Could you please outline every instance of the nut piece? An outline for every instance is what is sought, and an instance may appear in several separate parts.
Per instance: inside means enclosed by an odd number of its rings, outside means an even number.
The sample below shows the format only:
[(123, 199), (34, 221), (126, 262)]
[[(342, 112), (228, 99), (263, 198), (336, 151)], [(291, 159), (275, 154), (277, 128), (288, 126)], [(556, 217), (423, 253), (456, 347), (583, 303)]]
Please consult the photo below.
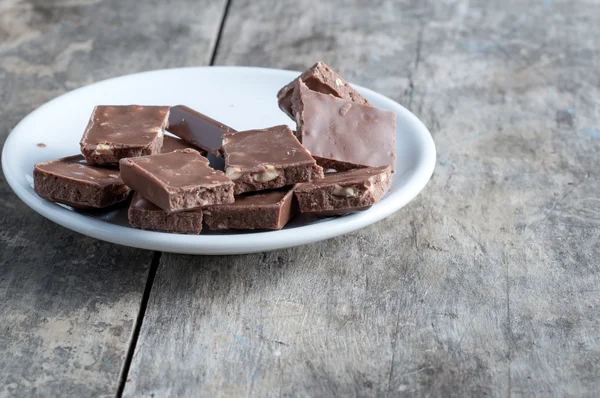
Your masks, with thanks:
[(339, 113), (341, 116), (345, 116), (351, 107), (352, 105), (349, 103), (347, 103), (340, 108)]
[(231, 180), (235, 180), (239, 179), (242, 175), (241, 169), (240, 169), (236, 167), (228, 167), (226, 170), (225, 175), (231, 179)]
[(260, 182), (268, 182), (276, 179), (279, 175), (278, 171), (271, 165), (265, 165), (265, 167), (266, 171), (260, 173), (256, 173), (252, 175), (252, 177), (255, 181)]
[(342, 81), (338, 78), (336, 78), (335, 81), (336, 86), (340, 86), (342, 85)]
[(99, 155), (112, 155), (113, 153), (111, 146), (107, 144), (99, 143), (101, 144), (97, 144), (95, 151), (96, 154)]
[(347, 187), (336, 186), (333, 191), (333, 195), (335, 196), (349, 198), (354, 197), (356, 196), (356, 192), (353, 188)]

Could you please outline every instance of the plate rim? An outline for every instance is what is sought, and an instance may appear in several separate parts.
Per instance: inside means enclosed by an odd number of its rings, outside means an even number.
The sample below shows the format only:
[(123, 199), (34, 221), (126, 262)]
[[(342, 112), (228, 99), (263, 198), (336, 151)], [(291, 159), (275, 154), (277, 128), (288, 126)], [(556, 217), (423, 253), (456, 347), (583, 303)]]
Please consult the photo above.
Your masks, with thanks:
[[(414, 114), (397, 102), (370, 89), (351, 83), (361, 94), (381, 100), (394, 106), (394, 112), (405, 119), (418, 133), (417, 135), (423, 147), (424, 160), (416, 164), (416, 168), (403, 189), (388, 194), (383, 200), (385, 205), (380, 202), (366, 211), (329, 220), (327, 228), (322, 228), (322, 222), (284, 230), (233, 234), (229, 235), (185, 235), (141, 230), (113, 224), (71, 211), (56, 204), (39, 198), (32, 189), (24, 188), (10, 167), (11, 156), (7, 153), (19, 131), (20, 126), (47, 107), (51, 106), (95, 85), (104, 84), (136, 76), (165, 73), (175, 73), (187, 70), (192, 70), (200, 72), (237, 69), (249, 72), (290, 74), (291, 80), (302, 72), (271, 68), (240, 66), (200, 66), (192, 67), (160, 69), (129, 74), (106, 79), (86, 85), (63, 94), (48, 101), (32, 111), (16, 124), (6, 138), (2, 152), (2, 170), (7, 182), (15, 194), (32, 210), (53, 222), (64, 227), (87, 236), (116, 244), (143, 249), (185, 254), (208, 255), (241, 254), (269, 251), (312, 243), (349, 233), (375, 223), (395, 213), (415, 198), (425, 187), (430, 180), (435, 168), (437, 154), (432, 135), (427, 128)], [(108, 229), (122, 228), (126, 231), (134, 230), (137, 236), (124, 242), (120, 239), (122, 235)], [(234, 244), (223, 240), (223, 236), (232, 236), (237, 238)], [(85, 217), (88, 222), (82, 223), (80, 217)], [(269, 241), (264, 240), (265, 236), (269, 236)]]

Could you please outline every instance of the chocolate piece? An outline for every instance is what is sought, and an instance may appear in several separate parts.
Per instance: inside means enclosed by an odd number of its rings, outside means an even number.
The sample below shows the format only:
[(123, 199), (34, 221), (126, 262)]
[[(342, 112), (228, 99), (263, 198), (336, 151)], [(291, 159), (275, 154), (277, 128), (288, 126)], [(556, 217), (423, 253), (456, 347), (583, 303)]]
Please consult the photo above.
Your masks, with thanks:
[(211, 118), (183, 105), (179, 105), (171, 108), (169, 120), (169, 126), (168, 131), (189, 143), (194, 145), (213, 154), (219, 155), (222, 144), (223, 135), (227, 133), (233, 133), (237, 131)]
[(119, 170), (96, 167), (87, 164), (82, 155), (76, 155), (56, 160), (36, 164), (34, 168), (34, 189), (37, 194), (51, 201), (65, 204), (77, 208), (87, 209), (92, 208), (102, 208), (116, 204), (124, 200), (129, 196), (130, 190), (123, 182), (119, 175)]
[(163, 144), (161, 149), (161, 153), (167, 153), (172, 152), (176, 150), (187, 149), (193, 149), (198, 151), (204, 156), (206, 156), (206, 151), (200, 149), (178, 138), (166, 135), (165, 135), (163, 140)]
[(303, 73), (296, 79), (285, 86), (278, 92), (277, 96), (280, 109), (286, 113), (290, 117), (294, 120), (294, 114), (292, 110), (292, 97), (295, 85), (299, 79), (303, 80), (310, 89), (325, 94), (330, 94), (336, 97), (346, 99), (359, 104), (368, 105), (370, 103), (355, 90), (339, 75), (322, 62), (318, 62)]
[(211, 229), (217, 230), (226, 229), (242, 229), (251, 230), (258, 229), (277, 230), (282, 228), (294, 214), (296, 209), (293, 205), (293, 192), (289, 189), (271, 191), (239, 196), (235, 198), (235, 203), (210, 206), (204, 209), (205, 221), (206, 225)]
[(348, 100), (337, 98), (310, 90), (300, 79), (293, 96), (293, 106), (297, 124), (297, 137), (317, 161), (319, 165), (339, 171), (365, 166), (380, 166), (389, 165), (394, 173), (395, 167), (395, 146), (396, 116), (394, 112), (354, 103)]
[(223, 141), (223, 149), (225, 157), (225, 174), (235, 182), (235, 195), (246, 192), (277, 188), (323, 177), (323, 170), (299, 142), (288, 127), (281, 125), (262, 130), (254, 130), (239, 132), (232, 134), (225, 134)]
[(194, 209), (214, 204), (234, 202), (233, 191), (233, 182), (220, 171), (213, 170), (208, 165), (208, 160), (195, 150), (185, 149), (164, 154), (142, 157), (123, 159), (120, 162), (121, 177), (126, 184), (156, 205), (167, 212), (171, 212)]
[(201, 209), (171, 213), (166, 212), (146, 199), (136, 192), (133, 197), (128, 212), (129, 223), (135, 228), (154, 231), (174, 233), (191, 234), (199, 234), (202, 229), (202, 221), (203, 213)]
[(129, 106), (95, 106), (87, 127), (80, 142), (81, 151), (89, 164), (106, 165), (113, 165), (118, 164), (119, 160), (124, 158), (151, 155), (160, 153), (163, 142), (164, 131), (168, 124), (169, 106), (146, 106), (133, 105)]
[(298, 184), (293, 191), (298, 201), (301, 212), (319, 212), (323, 215), (331, 215), (336, 213), (321, 213), (325, 211), (337, 210), (346, 213), (352, 210), (364, 210), (364, 207), (372, 205), (380, 200), (392, 184), (391, 171), (389, 166), (358, 169), (342, 172), (326, 174), (324, 178), (307, 183)]

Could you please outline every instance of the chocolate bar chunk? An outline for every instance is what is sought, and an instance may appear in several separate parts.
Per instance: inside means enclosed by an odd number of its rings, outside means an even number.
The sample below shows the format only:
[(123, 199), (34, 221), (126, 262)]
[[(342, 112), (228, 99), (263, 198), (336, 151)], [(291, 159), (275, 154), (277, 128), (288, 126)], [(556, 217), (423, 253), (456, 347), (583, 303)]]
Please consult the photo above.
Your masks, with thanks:
[(346, 170), (362, 166), (380, 166), (389, 165), (394, 173), (396, 160), (395, 148), (396, 116), (394, 112), (360, 104), (310, 90), (300, 79), (296, 84), (293, 100), (293, 106), (297, 124), (296, 134), (299, 139), (320, 165), (327, 169), (334, 169), (338, 171)]
[(187, 142), (215, 155), (219, 155), (222, 144), (223, 135), (227, 133), (233, 133), (237, 131), (211, 118), (183, 105), (179, 105), (171, 108), (169, 120), (169, 126), (168, 131)]
[(34, 168), (34, 189), (37, 194), (51, 201), (65, 204), (77, 208), (87, 209), (94, 208), (102, 208), (113, 205), (127, 199), (130, 193), (129, 187), (124, 184), (119, 174), (119, 170), (97, 167), (87, 164), (83, 156), (77, 155), (55, 160), (36, 164)]
[(122, 159), (120, 163), (121, 177), (126, 184), (156, 205), (167, 212), (171, 212), (194, 209), (213, 204), (230, 203), (234, 201), (233, 192), (233, 182), (220, 171), (214, 170), (208, 166), (208, 160), (195, 150), (185, 149), (164, 154), (142, 157)]
[[(391, 170), (389, 166), (366, 168), (334, 173), (327, 173), (323, 179), (297, 185), (293, 191), (298, 201), (301, 212), (318, 212), (322, 215), (336, 215), (331, 210), (337, 210), (339, 214), (366, 209), (381, 199), (392, 183)], [(328, 211), (330, 213), (322, 213)]]
[(176, 150), (187, 149), (194, 149), (201, 153), (204, 156), (206, 156), (206, 152), (178, 138), (166, 135), (165, 135), (163, 140), (163, 144), (161, 149), (161, 153), (167, 153), (172, 152)]
[(271, 191), (245, 195), (236, 197), (235, 203), (210, 206), (204, 209), (205, 221), (206, 225), (211, 229), (215, 230), (228, 229), (242, 229), (251, 230), (258, 229), (277, 230), (282, 228), (295, 213), (295, 206), (293, 206), (293, 192), (289, 189)]
[(359, 104), (369, 105), (369, 102), (363, 97), (335, 72), (323, 62), (318, 62), (303, 73), (296, 79), (285, 86), (278, 92), (277, 96), (280, 109), (286, 113), (290, 117), (294, 120), (294, 114), (292, 110), (292, 96), (296, 82), (300, 79), (312, 90), (325, 94), (330, 94), (336, 97), (346, 99)]
[(201, 209), (171, 213), (166, 212), (146, 199), (136, 192), (133, 197), (128, 212), (129, 223), (135, 228), (154, 231), (174, 233), (191, 234), (199, 234), (202, 229), (202, 222), (203, 214)]
[(277, 188), (322, 177), (323, 171), (307, 151), (298, 141), (289, 128), (285, 125), (281, 125), (262, 130), (254, 130), (239, 132), (232, 134), (225, 134), (223, 141), (223, 148), (225, 159), (225, 174), (235, 182), (235, 195), (246, 192)]
[(160, 153), (163, 142), (164, 131), (168, 124), (169, 106), (144, 106), (132, 105), (130, 106), (96, 106), (81, 140), (80, 144), (82, 153), (89, 164), (106, 165), (113, 165), (118, 164), (119, 160), (124, 158), (151, 155)]

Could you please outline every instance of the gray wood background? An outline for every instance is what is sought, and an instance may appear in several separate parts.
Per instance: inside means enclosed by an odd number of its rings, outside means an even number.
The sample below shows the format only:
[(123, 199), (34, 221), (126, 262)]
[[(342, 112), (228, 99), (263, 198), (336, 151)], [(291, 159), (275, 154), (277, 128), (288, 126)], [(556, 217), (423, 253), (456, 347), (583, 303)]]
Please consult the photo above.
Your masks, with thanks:
[(600, 39), (600, 2), (563, 0), (329, 1), (257, 0), (120, 2), (116, 0), (0, 1), (0, 141), (21, 118), (46, 101), (66, 91), (108, 77), (150, 69), (195, 65), (250, 65), (300, 70), (323, 59), (349, 80), (381, 92), (408, 107), (430, 127), (439, 152), (435, 175), (422, 194), (396, 215), (360, 231), (313, 245), (267, 253), (241, 256), (199, 257), (155, 253), (111, 245), (78, 235), (39, 217), (21, 203), (0, 178), (0, 396), (500, 396), (596, 396), (600, 378), (600, 245)]

